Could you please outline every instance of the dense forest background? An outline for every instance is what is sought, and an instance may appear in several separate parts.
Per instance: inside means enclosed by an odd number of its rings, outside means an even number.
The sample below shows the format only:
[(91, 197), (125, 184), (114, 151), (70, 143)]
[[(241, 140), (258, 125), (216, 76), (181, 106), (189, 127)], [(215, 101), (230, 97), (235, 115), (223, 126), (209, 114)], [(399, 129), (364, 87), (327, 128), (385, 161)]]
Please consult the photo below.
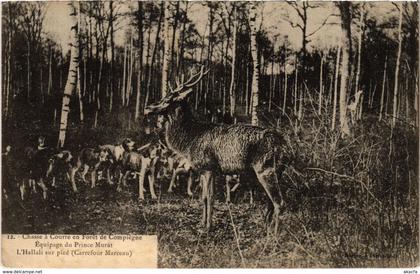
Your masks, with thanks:
[[(127, 3), (111, 1), (107, 2), (81, 2), (77, 16), (78, 62), (76, 88), (70, 101), (70, 124), (93, 128), (111, 124), (123, 130), (142, 124), (144, 106), (161, 98), (163, 73), (171, 87), (176, 86), (176, 80), (186, 76), (195, 64), (205, 64), (211, 71), (190, 100), (196, 111), (205, 118), (217, 110), (229, 113), (241, 121), (249, 122), (252, 109), (252, 85), (253, 67), (250, 20), (254, 9), (256, 44), (259, 81), (258, 86), (260, 119), (281, 122), (326, 114), (333, 129), (338, 118), (337, 93), (340, 93), (343, 55), (349, 53), (349, 83), (346, 87), (345, 105), (349, 105), (359, 89), (363, 91), (359, 104), (358, 120), (375, 114), (379, 120), (392, 118), (412, 126), (418, 126), (418, 88), (418, 6), (413, 2), (393, 3), (352, 3), (348, 8), (349, 38), (350, 50), (342, 50), (343, 46), (340, 6), (334, 3), (262, 3), (252, 9), (247, 3), (207, 2), (172, 2), (168, 3), (146, 2)], [(57, 126), (60, 116), (62, 97), (68, 74), (71, 39), (57, 39), (57, 31), (71, 35), (70, 24), (65, 24), (70, 17), (66, 3), (40, 3), (12, 2), (3, 4), (2, 31), (3, 121), (8, 125), (23, 126), (37, 124), (41, 132), (46, 127)], [(64, 24), (50, 20), (51, 13), (58, 12)], [(51, 27), (55, 22), (59, 27)]]
[[(143, 110), (186, 79), (202, 65), (209, 71), (188, 99), (198, 118), (203, 121), (248, 123), (277, 129), (286, 138), (289, 148), (298, 158), (295, 163), (300, 173), (286, 169), (282, 185), (288, 207), (283, 222), (282, 240), (267, 241), (261, 227), (263, 218), (241, 202), (232, 209), (238, 225), (234, 236), (223, 230), (215, 237), (189, 245), (192, 234), (201, 239), (193, 224), (182, 213), (192, 214), (189, 201), (167, 202), (163, 214), (153, 206), (141, 205), (151, 223), (141, 223), (148, 229), (140, 230), (137, 220), (139, 213), (138, 205), (130, 201), (124, 211), (133, 218), (130, 233), (159, 232), (159, 262), (163, 266), (207, 266), (215, 267), (244, 266), (390, 266), (397, 267), (418, 265), (418, 128), (419, 124), (418, 41), (418, 2), (201, 2), (151, 2), (97, 1), (66, 3), (65, 2), (2, 2), (2, 123), (3, 147), (10, 145), (20, 151), (26, 144), (35, 145), (38, 135), (46, 135), (48, 145), (77, 151), (82, 147), (119, 142), (127, 136), (142, 144), (144, 135), (153, 130), (156, 117), (144, 117)], [(161, 226), (160, 218), (167, 219), (169, 224), (186, 223), (183, 229)], [(78, 233), (72, 227), (63, 226), (63, 232)], [(120, 229), (119, 222), (102, 218)], [(249, 225), (250, 213), (257, 224)], [(87, 209), (79, 217), (84, 220)], [(228, 216), (224, 224), (230, 228)], [(105, 203), (100, 210), (108, 210)]]

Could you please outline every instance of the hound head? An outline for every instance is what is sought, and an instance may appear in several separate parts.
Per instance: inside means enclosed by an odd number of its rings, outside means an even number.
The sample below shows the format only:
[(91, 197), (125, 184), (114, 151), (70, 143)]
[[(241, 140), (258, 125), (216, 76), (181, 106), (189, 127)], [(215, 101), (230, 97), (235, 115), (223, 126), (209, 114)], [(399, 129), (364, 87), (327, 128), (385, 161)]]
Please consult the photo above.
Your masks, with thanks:
[(108, 162), (113, 163), (113, 158), (111, 150), (108, 148), (100, 148), (99, 150), (99, 154), (98, 159), (99, 157), (99, 162)]
[(49, 163), (46, 175), (47, 178), (52, 174), (58, 171), (59, 168), (70, 164), (70, 163), (73, 158), (73, 157), (70, 151), (65, 150), (52, 156), (49, 160)]
[(134, 148), (135, 142), (133, 141), (129, 138), (125, 138), (122, 143), (122, 145), (124, 149), (124, 150), (128, 151), (132, 151)]
[(160, 102), (150, 105), (146, 107), (144, 113), (145, 115), (154, 114), (165, 114), (172, 110), (176, 109), (177, 106), (188, 97), (189, 94), (193, 91), (193, 87), (202, 79), (202, 77), (208, 73), (209, 70), (205, 71), (203, 65), (199, 72), (195, 74), (191, 74), (190, 78), (185, 82), (179, 83), (181, 82), (177, 81), (177, 87), (174, 89), (170, 88), (170, 92), (167, 93), (166, 96), (161, 99)]
[(46, 140), (45, 136), (39, 136), (38, 139), (38, 149), (41, 150), (46, 148), (45, 145), (45, 138)]

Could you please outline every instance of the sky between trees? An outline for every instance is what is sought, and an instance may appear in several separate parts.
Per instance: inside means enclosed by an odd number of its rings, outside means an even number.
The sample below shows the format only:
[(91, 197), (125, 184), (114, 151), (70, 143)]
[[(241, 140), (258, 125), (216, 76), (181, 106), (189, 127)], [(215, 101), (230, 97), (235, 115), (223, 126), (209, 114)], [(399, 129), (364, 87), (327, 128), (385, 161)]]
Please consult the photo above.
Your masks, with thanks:
[[(267, 31), (269, 37), (272, 41), (276, 40), (276, 47), (281, 46), (286, 35), (290, 43), (289, 48), (297, 51), (302, 47), (301, 37), (301, 31), (297, 28), (293, 28), (288, 21), (298, 22), (299, 18), (295, 10), (285, 2), (274, 1), (272, 2), (265, 2), (258, 7), (261, 21), (257, 22), (263, 29)], [(325, 25), (311, 37), (311, 41), (308, 45), (308, 50), (319, 49), (327, 49), (338, 46), (340, 32), (340, 21), (339, 12), (336, 6), (331, 2), (313, 2), (322, 6), (308, 10), (308, 24), (309, 28), (308, 33), (315, 31), (327, 20)], [(47, 6), (45, 17), (45, 31), (57, 40), (65, 52), (70, 48), (68, 46), (71, 35), (69, 31), (71, 24), (67, 9), (66, 2), (49, 2)], [(398, 17), (398, 12), (391, 2), (367, 2), (368, 18), (373, 16), (379, 23), (389, 20), (390, 17)], [(200, 35), (204, 35), (208, 14), (209, 8), (198, 1), (192, 2), (188, 16), (196, 26), (197, 31)], [(129, 17), (127, 15), (119, 21), (115, 34), (116, 45), (119, 46), (123, 45), (124, 37), (124, 32), (129, 28), (128, 23)], [(115, 3), (120, 13), (124, 13), (130, 9), (130, 5), (135, 6), (134, 2), (122, 3)], [(391, 29), (389, 35), (394, 36), (395, 29)]]

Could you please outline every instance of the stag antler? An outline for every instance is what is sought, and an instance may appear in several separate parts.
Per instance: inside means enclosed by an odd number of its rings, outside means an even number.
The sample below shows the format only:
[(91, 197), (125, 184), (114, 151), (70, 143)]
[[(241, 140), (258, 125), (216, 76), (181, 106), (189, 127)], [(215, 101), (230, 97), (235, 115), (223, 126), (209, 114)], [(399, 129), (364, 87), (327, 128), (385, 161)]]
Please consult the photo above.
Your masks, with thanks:
[(160, 102), (146, 107), (144, 112), (146, 116), (151, 113), (157, 113), (162, 111), (169, 107), (172, 103), (179, 102), (185, 99), (192, 91), (192, 87), (196, 85), (203, 77), (205, 75), (209, 72), (209, 70), (205, 70), (203, 65), (200, 70), (197, 74), (190, 73), (191, 75), (186, 82), (182, 81), (176, 80), (177, 87), (174, 89), (169, 85), (170, 91), (165, 97), (160, 100)]
[[(182, 81), (180, 84), (178, 78), (176, 81), (177, 87), (171, 92), (175, 94), (183, 92), (191, 88), (197, 84), (202, 78), (205, 75), (209, 72), (209, 70), (205, 71), (204, 68), (204, 66), (201, 66), (201, 68), (199, 72), (195, 74), (192, 74), (186, 82)], [(192, 70), (193, 69), (189, 70), (192, 71)], [(193, 79), (196, 78), (195, 80)]]

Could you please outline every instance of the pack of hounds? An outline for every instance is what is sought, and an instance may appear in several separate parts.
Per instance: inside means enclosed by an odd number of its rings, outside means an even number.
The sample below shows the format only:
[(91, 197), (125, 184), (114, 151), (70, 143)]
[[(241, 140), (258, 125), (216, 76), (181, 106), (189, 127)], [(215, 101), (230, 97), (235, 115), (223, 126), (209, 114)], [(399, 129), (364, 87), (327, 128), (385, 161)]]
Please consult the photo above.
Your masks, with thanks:
[[(175, 153), (159, 140), (150, 142), (140, 147), (130, 138), (126, 138), (117, 144), (107, 144), (84, 148), (77, 152), (66, 150), (57, 151), (46, 146), (45, 136), (39, 136), (36, 146), (26, 147), (23, 152), (23, 161), (20, 161), (20, 166), (16, 167), (16, 153), (10, 145), (6, 146), (5, 150), (2, 155), (3, 169), (3, 193), (7, 199), (17, 190), (22, 201), (28, 198), (32, 194), (41, 193), (46, 200), (51, 188), (57, 188), (59, 183), (64, 182), (64, 187), (70, 187), (73, 192), (77, 193), (81, 183), (91, 188), (95, 188), (100, 180), (110, 185), (117, 184), (116, 190), (119, 192), (127, 186), (127, 182), (135, 180), (138, 185), (138, 200), (145, 200), (145, 185), (147, 181), (151, 199), (157, 199), (155, 188), (163, 179), (170, 180), (167, 192), (171, 193), (180, 181), (181, 175), (187, 178), (187, 196), (193, 196), (192, 185), (201, 181), (187, 159)], [(236, 190), (239, 185), (239, 175), (225, 175), (226, 190), (226, 202), (230, 202), (230, 193)]]

